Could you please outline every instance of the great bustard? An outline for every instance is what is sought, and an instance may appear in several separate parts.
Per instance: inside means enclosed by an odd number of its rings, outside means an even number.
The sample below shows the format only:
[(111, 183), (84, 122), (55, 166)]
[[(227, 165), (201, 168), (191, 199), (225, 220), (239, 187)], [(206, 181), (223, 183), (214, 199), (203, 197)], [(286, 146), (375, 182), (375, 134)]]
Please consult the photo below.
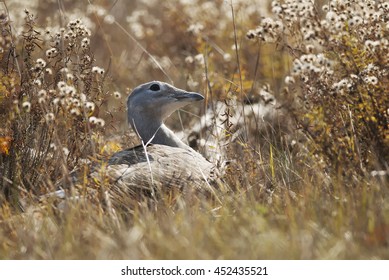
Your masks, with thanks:
[(128, 97), (127, 106), (129, 123), (142, 140), (142, 145), (115, 153), (109, 160), (108, 173), (110, 178), (114, 180), (116, 186), (120, 192), (126, 192), (137, 194), (146, 192), (152, 194), (161, 190), (181, 190), (186, 193), (201, 190), (210, 191), (211, 187), (209, 183), (215, 174), (214, 165), (197, 152), (180, 140), (164, 123), (165, 119), (180, 108), (194, 102), (204, 100), (203, 96), (198, 93), (186, 91), (160, 81), (152, 81), (136, 87)]
[[(128, 121), (134, 130), (142, 140), (142, 144), (138, 146), (117, 152), (110, 157), (108, 161), (94, 164), (90, 166), (92, 172), (87, 175), (100, 185), (99, 191), (103, 190), (107, 205), (114, 204), (122, 208), (130, 207), (135, 202), (152, 197), (157, 200), (163, 194), (180, 204), (198, 196), (192, 196), (193, 193), (207, 196), (211, 195), (219, 201), (213, 186), (219, 175), (217, 168), (200, 154), (184, 143), (169, 129), (164, 124), (165, 119), (178, 109), (193, 102), (204, 100), (201, 94), (180, 89), (166, 83), (157, 81), (153, 81), (136, 87), (129, 96), (127, 101)], [(41, 201), (52, 197), (59, 199), (58, 208), (64, 210), (67, 206), (67, 201), (84, 201), (86, 196), (79, 194), (76, 189), (69, 193), (70, 186), (78, 185), (85, 171), (78, 169), (70, 173), (70, 185), (62, 179), (58, 184), (59, 190), (40, 197)], [(183, 200), (174, 194), (183, 195)], [(104, 183), (110, 181), (108, 185)]]

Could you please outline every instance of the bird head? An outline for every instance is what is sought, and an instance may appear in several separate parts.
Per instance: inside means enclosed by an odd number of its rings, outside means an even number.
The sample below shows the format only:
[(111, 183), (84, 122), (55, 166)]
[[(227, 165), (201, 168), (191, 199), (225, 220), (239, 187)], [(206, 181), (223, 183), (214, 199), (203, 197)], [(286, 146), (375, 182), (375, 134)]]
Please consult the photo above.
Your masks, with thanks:
[(204, 98), (201, 94), (193, 92), (189, 92), (175, 87), (166, 83), (158, 81), (153, 81), (141, 85), (135, 88), (129, 96), (127, 102), (128, 114), (129, 120), (134, 119), (135, 116), (146, 116), (151, 119), (163, 121), (178, 109), (195, 101), (203, 100)]

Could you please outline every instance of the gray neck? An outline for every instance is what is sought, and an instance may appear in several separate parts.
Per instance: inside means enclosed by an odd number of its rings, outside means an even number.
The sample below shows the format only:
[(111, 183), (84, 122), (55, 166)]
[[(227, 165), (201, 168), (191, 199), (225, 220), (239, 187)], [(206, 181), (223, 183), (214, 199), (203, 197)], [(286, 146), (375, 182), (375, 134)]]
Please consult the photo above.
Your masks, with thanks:
[(169, 128), (164, 125), (162, 121), (158, 120), (151, 120), (146, 118), (142, 118), (142, 116), (136, 117), (134, 116), (129, 122), (133, 128), (139, 135), (144, 143), (144, 144), (148, 143), (152, 138), (151, 143), (158, 144), (187, 149), (192, 149), (188, 145), (184, 144)]

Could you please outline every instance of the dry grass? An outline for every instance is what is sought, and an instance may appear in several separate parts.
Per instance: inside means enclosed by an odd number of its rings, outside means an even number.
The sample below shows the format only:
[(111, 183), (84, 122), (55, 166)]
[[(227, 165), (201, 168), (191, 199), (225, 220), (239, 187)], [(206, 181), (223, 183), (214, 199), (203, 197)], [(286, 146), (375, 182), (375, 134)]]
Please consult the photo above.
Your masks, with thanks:
[[(232, 1), (233, 7), (225, 1), (146, 1), (102, 1), (87, 4), (70, 1), (29, 1), (29, 11), (23, 13), (24, 3), (0, 5), (1, 50), (0, 59), (0, 259), (389, 259), (388, 118), (388, 41), (388, 3), (339, 5), (329, 4), (330, 15), (320, 2), (313, 7), (310, 0), (296, 6), (260, 5), (254, 1)], [(123, 198), (127, 205), (118, 205), (106, 197), (112, 185), (108, 180), (93, 180), (88, 176), (91, 163), (107, 157), (119, 149), (133, 146), (138, 141), (128, 130), (125, 120), (125, 99), (128, 89), (154, 78), (206, 94), (205, 108), (216, 100), (243, 103), (259, 99), (258, 92), (266, 83), (270, 85), (280, 105), (283, 117), (270, 122), (266, 129), (251, 126), (253, 120), (247, 120), (237, 128), (226, 113), (225, 152), (230, 163), (222, 180), (217, 200), (200, 197), (189, 202), (179, 194), (165, 194), (157, 203), (143, 199)], [(65, 203), (57, 198), (41, 196), (71, 182), (69, 174), (74, 168), (84, 171), (81, 181), (71, 189), (83, 198)], [(171, 117), (170, 124), (178, 130), (197, 120), (203, 109), (192, 108)], [(364, 20), (364, 25), (354, 28), (355, 14)], [(242, 132), (232, 143), (230, 132), (238, 129)], [(324, 24), (333, 17), (338, 30)], [(259, 20), (262, 15), (271, 16), (273, 20)], [(338, 20), (343, 13), (350, 16), (347, 20)], [(292, 16), (300, 11), (301, 22)], [(379, 13), (371, 16), (363, 10)]]

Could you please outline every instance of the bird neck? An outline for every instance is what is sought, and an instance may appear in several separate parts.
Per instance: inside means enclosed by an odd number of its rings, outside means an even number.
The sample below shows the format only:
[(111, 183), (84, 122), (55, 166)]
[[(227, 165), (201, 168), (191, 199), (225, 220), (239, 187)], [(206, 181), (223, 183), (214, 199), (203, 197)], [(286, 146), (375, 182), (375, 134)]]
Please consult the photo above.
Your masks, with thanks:
[(130, 122), (134, 130), (138, 133), (144, 144), (149, 142), (155, 144), (168, 145), (166, 146), (177, 147), (186, 149), (191, 148), (181, 141), (162, 121), (158, 120), (152, 120), (144, 118), (141, 116), (137, 117), (134, 117)]
[(190, 147), (188, 146), (184, 143), (175, 135), (173, 131), (171, 131), (168, 127), (163, 124), (162, 124), (160, 128), (157, 132), (154, 138), (150, 143), (159, 144), (175, 147), (183, 148), (185, 149)]

